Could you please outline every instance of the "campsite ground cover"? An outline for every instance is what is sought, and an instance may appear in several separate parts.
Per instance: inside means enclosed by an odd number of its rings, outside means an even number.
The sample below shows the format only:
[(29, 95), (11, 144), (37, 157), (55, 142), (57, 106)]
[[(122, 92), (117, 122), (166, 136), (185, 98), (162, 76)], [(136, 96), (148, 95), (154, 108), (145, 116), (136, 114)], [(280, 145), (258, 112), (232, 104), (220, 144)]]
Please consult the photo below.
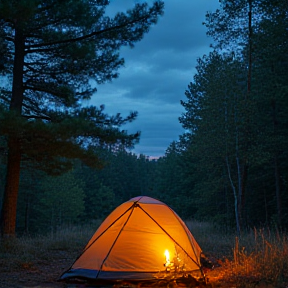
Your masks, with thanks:
[[(205, 272), (209, 282), (208, 287), (238, 288), (288, 288), (288, 240), (286, 236), (262, 230), (254, 230), (244, 236), (240, 240), (231, 233), (225, 233), (209, 223), (193, 222), (186, 222), (209, 260), (214, 264), (214, 270), (208, 269)], [(71, 265), (89, 239), (97, 227), (97, 223), (93, 225), (85, 227), (70, 227), (45, 236), (38, 236), (32, 237), (24, 236), (1, 245), (0, 254), (0, 288), (17, 288), (32, 287), (43, 288), (59, 288), (66, 287), (64, 283), (56, 282), (61, 273)], [(172, 282), (167, 287), (176, 287)]]

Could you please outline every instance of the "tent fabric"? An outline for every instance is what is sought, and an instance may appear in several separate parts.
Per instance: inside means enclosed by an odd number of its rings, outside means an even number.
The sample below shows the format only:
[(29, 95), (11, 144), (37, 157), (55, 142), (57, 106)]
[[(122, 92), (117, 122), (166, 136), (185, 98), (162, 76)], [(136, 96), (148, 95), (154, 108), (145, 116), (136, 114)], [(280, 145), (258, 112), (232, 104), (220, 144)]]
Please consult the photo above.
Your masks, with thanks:
[(202, 251), (198, 244), (185, 224), (181, 219), (169, 206), (158, 200), (145, 196), (138, 196), (120, 205), (104, 220), (74, 263), (67, 271), (62, 274), (60, 280), (64, 280), (74, 278), (81, 278), (95, 280), (149, 280), (165, 278), (178, 273), (182, 275), (188, 273), (201, 270), (200, 257)]

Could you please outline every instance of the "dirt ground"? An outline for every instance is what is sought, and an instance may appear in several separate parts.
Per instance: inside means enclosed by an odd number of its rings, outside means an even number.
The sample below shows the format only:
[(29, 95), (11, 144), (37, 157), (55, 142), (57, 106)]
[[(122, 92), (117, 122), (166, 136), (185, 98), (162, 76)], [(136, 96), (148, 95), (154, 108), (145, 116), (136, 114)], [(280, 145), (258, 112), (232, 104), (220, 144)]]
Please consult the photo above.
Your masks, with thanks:
[(57, 259), (41, 260), (28, 263), (21, 263), (19, 266), (18, 264), (12, 267), (5, 266), (5, 261), (0, 259), (0, 287), (3, 288), (53, 288), (81, 287), (81, 285), (77, 286), (68, 285), (64, 283), (57, 281), (61, 274), (63, 272), (73, 263), (73, 259), (69, 259), (69, 255), (63, 255), (66, 253), (61, 253)]
[[(34, 261), (33, 263), (22, 263), (21, 265), (17, 265), (10, 267), (5, 266), (5, 261), (0, 259), (0, 288), (61, 288), (84, 287), (84, 286), (67, 284), (57, 281), (61, 274), (63, 272), (73, 263), (73, 259), (70, 259), (69, 255), (63, 255), (66, 253), (61, 253), (57, 259), (49, 260)], [(210, 281), (215, 282), (213, 279), (213, 275), (217, 275), (219, 273), (216, 271), (211, 271), (210, 275)], [(183, 287), (185, 286), (172, 285), (164, 286), (174, 288), (179, 287)], [(227, 286), (223, 284), (221, 287), (235, 287), (231, 285)], [(123, 287), (131, 287), (130, 285), (128, 286), (123, 285)], [(121, 287), (116, 285), (113, 287)], [(217, 285), (216, 288), (221, 286)], [(138, 286), (135, 284), (135, 288)], [(153, 287), (158, 287), (153, 285)]]
[[(29, 262), (18, 261), (9, 261), (9, 259), (0, 259), (0, 288), (71, 288), (82, 288), (87, 287), (82, 285), (72, 285), (57, 281), (61, 275), (75, 260), (75, 256), (73, 253), (66, 251), (50, 251), (46, 258), (42, 257)], [(218, 267), (212, 270), (207, 270), (205, 273), (210, 284), (206, 286), (208, 287), (234, 288), (238, 287), (235, 283), (228, 281), (223, 281), (223, 277), (221, 277), (225, 272), (223, 267)], [(187, 287), (191, 288), (196, 286), (192, 285), (175, 285), (172, 284), (161, 286), (167, 288)], [(254, 283), (254, 287), (259, 288), (275, 288), (265, 283)], [(121, 287), (130, 288), (130, 285), (117, 285), (109, 287)], [(138, 288), (143, 285), (133, 285), (132, 287)], [(240, 286), (243, 287), (251, 287), (253, 286)], [(159, 287), (154, 285), (153, 285), (153, 287)]]
[(60, 251), (52, 252), (53, 255), (50, 254), (47, 260), (44, 258), (37, 260), (26, 262), (18, 262), (11, 264), (9, 260), (0, 259), (0, 288), (23, 288), (29, 287), (46, 288), (53, 287), (57, 288), (68, 287), (65, 284), (57, 281), (63, 271), (69, 267), (73, 263), (74, 259), (72, 259), (68, 252)]

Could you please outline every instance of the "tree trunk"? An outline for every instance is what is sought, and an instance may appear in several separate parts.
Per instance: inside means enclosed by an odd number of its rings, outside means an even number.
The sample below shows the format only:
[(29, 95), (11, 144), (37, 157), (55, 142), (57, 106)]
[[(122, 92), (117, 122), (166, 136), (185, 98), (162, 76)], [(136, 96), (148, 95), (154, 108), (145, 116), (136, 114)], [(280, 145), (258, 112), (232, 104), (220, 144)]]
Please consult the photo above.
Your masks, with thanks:
[(27, 195), (25, 206), (25, 225), (24, 230), (27, 235), (29, 234), (29, 223), (30, 207), (30, 195)]
[(4, 194), (3, 198), (1, 221), (2, 221), (1, 225), (2, 235), (8, 237), (15, 236), (16, 220), (17, 202), (19, 183), (20, 175), (20, 171), (21, 153), (19, 141), (17, 138), (10, 138), (8, 144), (8, 150), (9, 148), (8, 156), (7, 171), (6, 178), (6, 182)]
[[(275, 183), (275, 187), (277, 214), (277, 223), (279, 227), (281, 227), (282, 221), (282, 209), (280, 187), (280, 176), (278, 160), (278, 151), (277, 146), (275, 146), (274, 157), (274, 171)], [(272, 108), (273, 126), (273, 135), (276, 140), (278, 133), (278, 121), (277, 116), (276, 101), (276, 97), (272, 99), (271, 104)], [(272, 66), (272, 70), (273, 72), (273, 68)]]
[(240, 176), (241, 179), (239, 180), (241, 183), (239, 187), (239, 216), (240, 226), (242, 227), (246, 225), (245, 221), (246, 215), (245, 211), (246, 209), (246, 205), (245, 201), (246, 195), (246, 190), (248, 175), (248, 170), (249, 168), (247, 156), (250, 144), (249, 138), (251, 134), (250, 123), (250, 119), (251, 113), (249, 105), (250, 96), (251, 92), (252, 72), (252, 14), (252, 0), (249, 0), (248, 3), (249, 10), (248, 15), (248, 48), (249, 46), (248, 54), (249, 52), (248, 59), (248, 64), (247, 87), (247, 93), (245, 94), (246, 110), (246, 122), (245, 133), (244, 137), (246, 146), (244, 151), (245, 155), (243, 161), (243, 167)]
[(277, 218), (278, 226), (281, 227), (282, 223), (282, 209), (280, 187), (280, 175), (279, 173), (278, 160), (276, 155), (274, 158), (274, 164), (275, 182), (275, 190), (276, 196), (277, 214)]
[[(8, 141), (8, 147), (7, 170), (5, 188), (3, 198), (3, 203), (1, 217), (1, 231), (3, 236), (15, 236), (16, 220), (17, 202), (19, 186), (21, 157), (21, 150), (20, 135), (10, 135)], [(25, 41), (21, 27), (21, 26), (15, 28), (15, 49), (13, 73), (12, 95), (10, 105), (10, 111), (14, 111), (17, 115), (21, 117), (23, 98), (23, 73), (25, 50)]]
[(234, 199), (234, 205), (235, 217), (236, 223), (237, 235), (240, 236), (241, 230), (239, 218), (239, 213), (238, 206), (239, 208), (237, 192), (231, 176), (231, 172), (229, 162), (227, 154), (226, 156), (226, 163), (229, 180), (232, 188)]
[(248, 175), (248, 168), (247, 161), (246, 158), (244, 161), (244, 165), (241, 178), (241, 191), (240, 195), (241, 199), (239, 199), (239, 203), (241, 203), (240, 207), (239, 208), (239, 215), (240, 219), (239, 219), (241, 228), (242, 227), (245, 227), (247, 223), (246, 222), (246, 204), (245, 202), (246, 190)]

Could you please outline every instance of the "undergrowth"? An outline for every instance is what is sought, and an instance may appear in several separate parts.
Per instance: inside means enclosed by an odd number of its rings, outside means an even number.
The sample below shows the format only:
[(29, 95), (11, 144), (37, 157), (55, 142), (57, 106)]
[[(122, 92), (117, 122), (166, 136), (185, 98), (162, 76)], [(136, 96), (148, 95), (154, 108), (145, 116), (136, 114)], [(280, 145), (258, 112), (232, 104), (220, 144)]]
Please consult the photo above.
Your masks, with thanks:
[(206, 223), (190, 221), (186, 223), (189, 228), (207, 257), (214, 261), (215, 267), (219, 267), (219, 275), (214, 278), (232, 283), (238, 287), (255, 287), (274, 288), (279, 287), (288, 288), (288, 236), (284, 233), (272, 232), (268, 229), (253, 229), (248, 232), (244, 233), (239, 237), (232, 233), (223, 233), (222, 228)]

